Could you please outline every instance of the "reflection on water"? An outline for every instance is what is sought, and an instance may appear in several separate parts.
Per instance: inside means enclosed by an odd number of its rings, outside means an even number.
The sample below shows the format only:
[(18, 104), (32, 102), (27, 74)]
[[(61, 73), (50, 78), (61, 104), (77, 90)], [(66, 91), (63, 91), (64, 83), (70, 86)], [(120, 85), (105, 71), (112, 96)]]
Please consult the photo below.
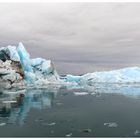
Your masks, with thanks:
[[(60, 93), (60, 88), (52, 87), (51, 88), (45, 89), (31, 89), (15, 91), (0, 91), (0, 123), (6, 122), (7, 123), (12, 124), (17, 123), (21, 125), (23, 125), (26, 117), (29, 112), (32, 108), (38, 109), (51, 108), (53, 104), (53, 99), (54, 101), (57, 96), (57, 93)], [(140, 98), (140, 85), (136, 84), (132, 85), (128, 85), (110, 84), (96, 84), (93, 86), (76, 86), (78, 87), (69, 85), (71, 86), (62, 87), (68, 91), (72, 91), (74, 94), (74, 90), (80, 89), (85, 91), (92, 95), (99, 94), (109, 93), (114, 94), (121, 94), (127, 96), (136, 98)]]
[(6, 123), (10, 123), (12, 124), (17, 122), (18, 123), (21, 125), (24, 124), (24, 121), (28, 113), (32, 108), (41, 109), (49, 107), (53, 106), (52, 105), (53, 99), (54, 99), (57, 93), (57, 90), (55, 89), (51, 89), (51, 91), (46, 89), (42, 90), (37, 89), (33, 90), (34, 89), (29, 90), (30, 89), (26, 90), (20, 90), (15, 92), (7, 91), (1, 91), (0, 94), (0, 116), (1, 118), (5, 118), (4, 123), (6, 120)]

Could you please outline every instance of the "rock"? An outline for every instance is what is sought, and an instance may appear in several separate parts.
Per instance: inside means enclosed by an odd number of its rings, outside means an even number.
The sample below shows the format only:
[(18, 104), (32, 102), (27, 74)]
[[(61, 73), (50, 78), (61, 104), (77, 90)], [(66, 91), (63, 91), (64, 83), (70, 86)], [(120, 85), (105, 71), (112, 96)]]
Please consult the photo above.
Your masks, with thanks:
[(92, 130), (88, 128), (89, 129), (86, 129), (80, 130), (85, 133), (90, 133)]

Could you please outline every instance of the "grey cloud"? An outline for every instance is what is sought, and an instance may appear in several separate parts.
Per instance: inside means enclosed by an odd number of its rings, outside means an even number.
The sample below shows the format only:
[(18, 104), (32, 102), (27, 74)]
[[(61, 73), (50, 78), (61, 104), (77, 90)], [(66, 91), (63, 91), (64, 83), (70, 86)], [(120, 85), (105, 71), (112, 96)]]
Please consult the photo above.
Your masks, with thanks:
[(27, 50), (31, 53), (31, 57), (43, 57), (47, 59), (51, 59), (55, 63), (56, 67), (61, 74), (71, 73), (76, 74), (91, 72), (95, 70), (109, 69), (113, 69), (128, 66), (139, 66), (140, 64), (139, 60), (140, 50), (140, 3), (42, 3), (44, 4), (38, 3), (4, 4), (0, 3), (0, 45), (5, 46), (9, 44), (16, 44), (20, 41), (24, 43), (27, 48)]

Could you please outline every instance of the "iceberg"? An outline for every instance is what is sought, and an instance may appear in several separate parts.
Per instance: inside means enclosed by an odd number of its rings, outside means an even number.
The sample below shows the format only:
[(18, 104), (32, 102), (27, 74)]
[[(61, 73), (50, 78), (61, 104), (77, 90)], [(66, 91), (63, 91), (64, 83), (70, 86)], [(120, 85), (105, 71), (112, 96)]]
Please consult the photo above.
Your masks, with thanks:
[(74, 86), (74, 87), (78, 86), (87, 85), (92, 86), (96, 83), (140, 83), (140, 67), (132, 67), (109, 71), (105, 71), (89, 73), (79, 76), (69, 74), (64, 77), (59, 76), (56, 70), (55, 69), (53, 64), (51, 60), (47, 60), (43, 58), (30, 58), (30, 54), (27, 51), (22, 43), (21, 42), (16, 46), (12, 46), (10, 45), (6, 47), (1, 47), (0, 50), (0, 87), (3, 86), (7, 88), (18, 87), (16, 86), (22, 85), (22, 87), (41, 87), (50, 84), (62, 84), (70, 86), (68, 87)]
[(26, 50), (23, 44), (20, 42), (18, 46), (12, 46), (10, 45), (6, 47), (1, 47), (0, 50), (0, 63), (1, 61), (0, 70), (0, 77), (2, 82), (0, 83), (8, 82), (9, 84), (8, 88), (12, 88), (14, 86), (15, 88), (16, 84), (18, 86), (20, 85), (17, 83), (22, 83), (22, 85), (27, 86), (31, 86), (41, 85), (39, 86), (45, 85), (51, 83), (59, 83), (63, 81), (61, 80), (60, 80), (59, 76), (57, 73), (51, 60), (46, 60), (42, 58), (36, 58), (32, 59), (31, 60), (30, 55)]
[(119, 84), (124, 83), (140, 83), (140, 68), (138, 67), (128, 67), (130, 68), (125, 68), (117, 70), (107, 71), (100, 72), (88, 73), (81, 76), (68, 75), (65, 77), (65, 81), (69, 82), (71, 81), (76, 82), (81, 85), (90, 85), (90, 86), (95, 84), (96, 83), (121, 83)]
[[(90, 73), (82, 75), (82, 76), (68, 75), (65, 77), (65, 81), (68, 82), (77, 83), (76, 87), (80, 87), (79, 88), (79, 89), (83, 89), (87, 91), (88, 93), (92, 95), (96, 95), (104, 93), (109, 94), (120, 94), (126, 96), (135, 98), (139, 98), (140, 96), (140, 68), (138, 67), (127, 67), (129, 68), (117, 69), (119, 70), (106, 71)], [(73, 86), (69, 86), (70, 88), (71, 89), (76, 88)]]

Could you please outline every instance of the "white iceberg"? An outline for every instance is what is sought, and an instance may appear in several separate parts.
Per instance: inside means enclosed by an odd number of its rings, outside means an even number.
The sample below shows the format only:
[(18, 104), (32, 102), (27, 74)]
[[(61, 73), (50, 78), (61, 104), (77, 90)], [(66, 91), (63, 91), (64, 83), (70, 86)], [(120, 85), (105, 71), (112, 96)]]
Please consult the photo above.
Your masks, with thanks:
[(70, 81), (74, 82), (78, 82), (76, 83), (83, 85), (81, 84), (86, 85), (84, 84), (90, 85), (94, 85), (96, 83), (140, 83), (140, 68), (138, 67), (128, 67), (130, 68), (125, 68), (117, 70), (108, 71), (98, 72), (90, 73), (80, 76), (68, 75), (65, 77), (65, 81), (70, 82)]

